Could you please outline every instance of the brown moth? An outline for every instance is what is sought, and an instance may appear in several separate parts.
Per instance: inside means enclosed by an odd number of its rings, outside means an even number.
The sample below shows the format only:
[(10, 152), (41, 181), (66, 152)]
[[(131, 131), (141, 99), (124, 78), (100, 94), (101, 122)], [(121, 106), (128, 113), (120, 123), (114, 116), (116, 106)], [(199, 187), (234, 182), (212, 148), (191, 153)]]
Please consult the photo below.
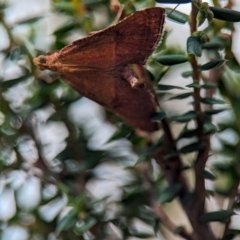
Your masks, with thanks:
[(153, 52), (161, 37), (165, 18), (165, 12), (163, 8), (156, 7), (137, 12), (125, 18), (118, 23), (103, 30), (76, 41), (60, 50), (52, 53), (48, 53), (44, 56), (40, 56), (34, 59), (34, 64), (42, 70), (48, 69), (58, 73), (60, 77), (72, 86), (82, 95), (98, 103), (118, 115), (124, 120), (137, 129), (149, 132), (157, 130), (158, 128), (157, 124), (151, 121), (152, 115), (156, 112), (157, 104), (155, 96), (148, 84), (137, 84), (140, 82), (139, 78), (131, 68), (129, 64), (135, 64), (144, 65), (148, 56)]

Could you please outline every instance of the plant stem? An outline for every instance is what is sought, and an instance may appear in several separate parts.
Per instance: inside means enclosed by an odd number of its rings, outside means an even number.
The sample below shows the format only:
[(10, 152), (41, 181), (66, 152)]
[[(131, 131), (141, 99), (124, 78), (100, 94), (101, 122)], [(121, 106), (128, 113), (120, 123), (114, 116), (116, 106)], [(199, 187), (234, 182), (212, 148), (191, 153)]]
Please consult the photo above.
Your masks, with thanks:
[[(195, 185), (194, 196), (191, 200), (190, 205), (192, 210), (189, 216), (189, 219), (193, 227), (196, 239), (212, 240), (216, 239), (209, 225), (208, 224), (199, 222), (200, 216), (205, 213), (205, 196), (206, 198), (205, 182), (204, 178), (200, 175), (205, 168), (205, 165), (209, 155), (210, 147), (210, 136), (203, 133), (204, 116), (202, 111), (200, 102), (201, 98), (200, 93), (200, 88), (194, 88), (194, 108), (198, 115), (196, 120), (198, 131), (198, 137), (200, 142), (204, 144), (204, 148), (198, 152), (196, 160), (194, 165), (195, 175)], [(193, 81), (199, 84), (200, 80), (200, 73), (199, 73), (197, 60), (195, 56), (193, 56), (190, 61), (192, 67), (193, 73)], [(192, 4), (191, 20), (190, 24), (191, 34), (197, 30), (197, 23), (196, 18), (198, 10), (194, 4)]]

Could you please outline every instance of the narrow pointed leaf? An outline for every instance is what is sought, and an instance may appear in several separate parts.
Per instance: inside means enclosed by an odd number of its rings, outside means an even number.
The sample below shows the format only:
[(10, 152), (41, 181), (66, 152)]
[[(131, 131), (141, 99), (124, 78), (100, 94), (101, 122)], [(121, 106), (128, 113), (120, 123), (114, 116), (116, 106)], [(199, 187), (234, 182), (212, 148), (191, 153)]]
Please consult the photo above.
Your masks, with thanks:
[(171, 152), (169, 153), (164, 155), (163, 159), (166, 160), (168, 160), (174, 158), (178, 156), (178, 152)]
[(202, 103), (210, 105), (217, 104), (224, 104), (226, 103), (222, 100), (213, 98), (205, 97), (206, 98), (201, 98), (200, 102), (201, 100), (201, 104)]
[(159, 112), (158, 112), (151, 118), (152, 122), (159, 122), (166, 117), (166, 113), (163, 111)]
[(216, 114), (217, 114), (223, 111), (227, 110), (228, 109), (210, 109), (212, 110), (207, 110), (206, 109), (205, 114), (210, 116)]
[(178, 99), (184, 99), (190, 97), (188, 96), (192, 96), (192, 92), (186, 92), (188, 93), (184, 93), (170, 98), (169, 100)]
[(189, 3), (192, 1), (190, 0), (157, 0), (155, 1), (159, 3), (170, 4), (182, 4)]
[(155, 142), (146, 149), (146, 152), (149, 153), (153, 152), (159, 148), (159, 147), (163, 145), (163, 141), (164, 140), (160, 139), (159, 140)]
[(84, 234), (86, 232), (97, 223), (97, 219), (92, 217), (89, 218), (80, 225), (80, 227), (77, 227), (75, 231), (79, 234)]
[(56, 230), (58, 232), (72, 228), (76, 223), (78, 219), (77, 217), (78, 213), (75, 209), (72, 209), (69, 213), (58, 222)]
[(119, 140), (117, 139), (125, 138), (129, 135), (131, 134), (132, 130), (130, 127), (124, 124), (120, 129), (119, 129), (111, 136), (107, 142), (108, 143), (112, 141)]
[(197, 112), (195, 111), (190, 111), (182, 115), (170, 117), (170, 120), (180, 122), (187, 122), (196, 118), (197, 116)]
[(214, 221), (220, 222), (224, 222), (228, 220), (231, 216), (235, 214), (236, 213), (232, 210), (223, 210), (219, 211), (211, 212), (205, 214), (200, 217), (200, 221), (205, 223), (210, 222), (216, 222)]
[(201, 86), (201, 85), (195, 82), (187, 85), (186, 86), (186, 87), (193, 88), (200, 88)]
[(160, 198), (159, 196), (158, 202), (161, 204), (168, 202), (171, 202), (178, 194), (182, 188), (181, 184), (174, 184), (166, 188), (160, 193)]
[(217, 177), (215, 177), (217, 176), (212, 173), (206, 170), (204, 170), (200, 173), (201, 175), (204, 179), (212, 180), (216, 180)]
[(198, 133), (197, 129), (193, 129), (189, 130), (186, 130), (181, 133), (180, 134), (178, 138), (178, 139), (187, 138), (191, 138), (197, 135), (197, 131)]
[(28, 78), (28, 76), (26, 75), (23, 76), (18, 78), (12, 79), (5, 81), (0, 81), (0, 89), (3, 91), (8, 90), (6, 89), (10, 88), (15, 85), (27, 80)]
[(130, 236), (142, 239), (148, 239), (154, 237), (153, 234), (149, 233), (142, 233), (136, 232), (138, 233), (130, 233)]
[(205, 82), (201, 87), (205, 89), (207, 89), (216, 88), (217, 87), (216, 83), (212, 82)]
[(216, 42), (212, 41), (213, 42), (207, 42), (202, 45), (202, 49), (211, 50), (217, 50), (224, 49), (224, 44), (220, 42)]
[(204, 144), (201, 142), (196, 142), (198, 143), (193, 143), (186, 146), (180, 149), (179, 152), (184, 154), (193, 152), (201, 150), (204, 148)]
[(31, 24), (36, 22), (42, 18), (43, 17), (30, 17), (32, 18), (24, 19), (21, 20), (17, 22), (15, 23), (19, 25), (22, 24)]
[(240, 230), (236, 229), (228, 229), (225, 233), (223, 238), (221, 239), (224, 240), (232, 240), (236, 239), (235, 237), (240, 235)]
[(205, 123), (203, 124), (203, 128), (206, 134), (207, 133), (213, 133), (217, 132), (217, 127), (213, 124), (210, 122)]
[(162, 56), (155, 57), (154, 60), (160, 63), (160, 64), (169, 66), (183, 63), (188, 61), (188, 58), (184, 55), (160, 55)]
[(78, 26), (76, 25), (77, 24), (72, 21), (68, 21), (70, 22), (65, 23), (65, 25), (59, 28), (52, 33), (55, 35), (60, 36), (73, 29)]
[(200, 70), (202, 71), (218, 68), (222, 66), (222, 65), (226, 63), (226, 60), (224, 59), (218, 59), (211, 61), (205, 64), (200, 66)]
[(172, 85), (158, 84), (157, 87), (158, 90), (167, 91), (167, 90), (178, 89), (184, 89), (181, 87)]
[(55, 2), (53, 6), (53, 7), (59, 11), (64, 12), (68, 14), (72, 14), (76, 12), (75, 11), (73, 4), (70, 2), (60, 1), (62, 2)]
[(180, 75), (184, 78), (186, 78), (191, 77), (193, 72), (191, 71), (187, 71), (185, 72), (184, 72)]

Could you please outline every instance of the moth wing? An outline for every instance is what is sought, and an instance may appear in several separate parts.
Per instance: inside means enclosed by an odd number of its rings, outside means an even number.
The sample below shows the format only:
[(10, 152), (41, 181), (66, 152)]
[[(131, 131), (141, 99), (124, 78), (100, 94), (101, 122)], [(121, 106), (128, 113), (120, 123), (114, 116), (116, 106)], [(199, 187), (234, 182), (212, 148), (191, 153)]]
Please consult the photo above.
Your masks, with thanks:
[(74, 88), (82, 95), (98, 103), (116, 114), (131, 125), (136, 128), (146, 131), (155, 131), (157, 128), (157, 124), (152, 122), (151, 119), (156, 110), (156, 106), (153, 100), (151, 95), (147, 89), (143, 88), (132, 88), (130, 84), (126, 80), (122, 78), (120, 73), (117, 71), (99, 71), (85, 71), (78, 75), (70, 73), (61, 75), (62, 78)]
[(75, 65), (73, 66), (85, 67), (109, 69), (121, 66), (135, 63), (138, 64), (144, 64), (149, 55), (153, 52), (160, 39), (162, 34), (165, 16), (165, 10), (161, 8), (150, 8), (145, 10), (137, 12), (124, 19), (117, 24), (97, 33), (76, 41), (59, 51), (58, 58), (57, 60), (62, 64)]

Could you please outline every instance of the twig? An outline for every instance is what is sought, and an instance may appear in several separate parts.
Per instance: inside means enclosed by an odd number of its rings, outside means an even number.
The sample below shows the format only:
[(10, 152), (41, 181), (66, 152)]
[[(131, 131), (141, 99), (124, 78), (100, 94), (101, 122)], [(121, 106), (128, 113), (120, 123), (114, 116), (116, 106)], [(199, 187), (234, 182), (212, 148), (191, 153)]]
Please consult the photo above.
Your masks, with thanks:
[(175, 231), (178, 230), (178, 229), (170, 219), (156, 200), (156, 197), (153, 192), (151, 182), (148, 175), (149, 163), (143, 163), (142, 166), (142, 168), (143, 184), (146, 190), (147, 190), (150, 201), (151, 207), (153, 208), (154, 212), (158, 217), (163, 225), (164, 226), (171, 232), (175, 234), (177, 234), (183, 238), (188, 240), (192, 240), (194, 239), (192, 235), (186, 232), (184, 228), (180, 229), (180, 231)]
[[(233, 186), (231, 191), (231, 195), (229, 196), (229, 200), (227, 209), (229, 210), (233, 209), (233, 208), (235, 201), (236, 196), (237, 196), (239, 184), (239, 178), (237, 182), (236, 180)], [(229, 229), (229, 227), (231, 223), (231, 218), (229, 218), (226, 222), (225, 224), (223, 236), (224, 237)]]
[[(159, 149), (154, 155), (156, 161), (159, 165), (164, 173), (164, 174), (166, 178), (170, 184), (177, 183), (181, 183), (184, 192), (179, 193), (181, 194), (180, 199), (181, 197), (183, 198), (189, 193), (188, 186), (185, 179), (184, 178), (181, 174), (182, 167), (182, 163), (180, 158), (178, 154), (170, 160), (169, 161), (164, 160), (164, 153), (163, 149)], [(150, 80), (143, 66), (135, 64), (134, 69), (136, 73), (142, 81), (146, 84), (153, 97), (152, 100), (155, 101), (156, 105), (161, 109), (160, 103), (159, 102), (156, 97), (155, 92), (153, 88)], [(166, 143), (167, 147), (167, 151), (177, 153), (177, 151), (170, 127), (167, 119), (163, 119), (161, 122), (161, 127), (163, 130)]]

